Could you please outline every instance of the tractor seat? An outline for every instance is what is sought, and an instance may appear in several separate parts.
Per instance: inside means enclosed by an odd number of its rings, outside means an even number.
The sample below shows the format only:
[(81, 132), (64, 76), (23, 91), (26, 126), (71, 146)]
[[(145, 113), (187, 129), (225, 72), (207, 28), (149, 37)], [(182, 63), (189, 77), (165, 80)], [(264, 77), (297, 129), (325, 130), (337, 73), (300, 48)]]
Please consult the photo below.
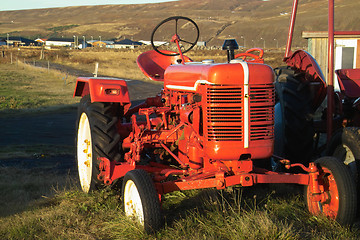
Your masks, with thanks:
[(356, 69), (341, 69), (334, 71), (336, 72), (341, 91), (342, 92), (349, 98), (356, 98), (360, 97), (360, 68)]
[[(150, 78), (151, 80), (158, 81), (164, 81), (164, 74), (167, 67), (173, 64), (179, 64), (181, 63), (181, 59), (179, 55), (175, 56), (166, 56), (159, 53), (154, 50), (150, 50), (150, 51), (145, 52), (138, 56), (137, 61), (137, 63), (139, 67), (146, 77)], [(161, 50), (163, 52), (167, 54), (172, 54), (172, 53), (176, 54), (176, 52)], [(184, 55), (185, 62), (192, 62), (192, 60)]]

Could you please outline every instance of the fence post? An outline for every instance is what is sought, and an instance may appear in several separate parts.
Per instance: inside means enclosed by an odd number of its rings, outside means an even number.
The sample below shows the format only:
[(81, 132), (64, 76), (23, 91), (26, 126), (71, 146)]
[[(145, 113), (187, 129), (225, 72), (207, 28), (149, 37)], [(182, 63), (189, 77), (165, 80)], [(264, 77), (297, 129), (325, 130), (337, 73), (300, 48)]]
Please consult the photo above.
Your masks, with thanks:
[(98, 73), (98, 70), (99, 64), (97, 61), (95, 64), (95, 70), (93, 74), (94, 74), (94, 77), (97, 77)]
[(68, 77), (68, 72), (66, 72), (66, 76), (64, 78), (64, 86), (66, 86), (66, 82)]

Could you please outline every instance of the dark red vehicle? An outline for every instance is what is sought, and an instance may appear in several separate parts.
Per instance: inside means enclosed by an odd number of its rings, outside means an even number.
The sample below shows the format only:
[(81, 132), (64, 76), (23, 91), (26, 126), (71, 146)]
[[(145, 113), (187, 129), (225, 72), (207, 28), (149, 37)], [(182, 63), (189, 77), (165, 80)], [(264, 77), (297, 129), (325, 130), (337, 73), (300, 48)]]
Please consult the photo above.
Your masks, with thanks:
[[(131, 109), (126, 80), (99, 78), (78, 78), (74, 95), (82, 97), (79, 105), (77, 131), (77, 156), (80, 181), (83, 191), (88, 192), (121, 180), (125, 214), (136, 219), (148, 232), (159, 229), (162, 225), (161, 208), (161, 195), (174, 191), (194, 189), (211, 188), (223, 189), (230, 186), (238, 185), (246, 187), (261, 183), (292, 183), (304, 185), (306, 189), (305, 194), (309, 211), (314, 214), (324, 214), (344, 224), (351, 224), (355, 217), (356, 203), (355, 187), (348, 169), (336, 159), (331, 157), (321, 158), (306, 166), (283, 159), (278, 159), (287, 169), (294, 168), (295, 173), (281, 173), (258, 167), (265, 160), (270, 162), (273, 157), (274, 141), (274, 116), (275, 94), (273, 69), (263, 63), (262, 50), (256, 55), (250, 51), (236, 55), (237, 43), (233, 40), (226, 40), (222, 48), (227, 50), (228, 62), (219, 63), (209, 60), (194, 62), (183, 54), (194, 47), (199, 37), (199, 29), (195, 22), (188, 18), (179, 16), (165, 19), (153, 31), (151, 41), (154, 49), (140, 55), (137, 60), (139, 66), (146, 76), (155, 81), (162, 81), (165, 87), (158, 95)], [(157, 33), (169, 32), (169, 28), (173, 34), (171, 41), (177, 48), (177, 52), (164, 50), (154, 40)]]
[[(284, 60), (288, 66), (275, 69), (276, 77), (275, 87), (278, 101), (275, 107), (275, 123), (276, 135), (275, 154), (293, 161), (305, 163), (321, 155), (335, 156), (347, 165), (351, 171), (354, 182), (359, 184), (360, 174), (360, 69), (339, 69), (334, 71), (334, 36), (341, 35), (353, 35), (360, 34), (360, 31), (334, 31), (334, 0), (329, 0), (328, 29), (328, 79), (325, 78), (315, 59), (308, 52), (300, 50), (291, 53), (291, 44), (297, 9), (298, 0), (294, 0), (287, 44)], [(322, 112), (320, 118), (314, 118), (322, 102), (326, 101), (326, 107)], [(341, 91), (334, 91), (334, 74), (335, 72)], [(321, 141), (320, 136), (326, 136), (326, 141)], [(356, 185), (360, 194), (360, 184)]]

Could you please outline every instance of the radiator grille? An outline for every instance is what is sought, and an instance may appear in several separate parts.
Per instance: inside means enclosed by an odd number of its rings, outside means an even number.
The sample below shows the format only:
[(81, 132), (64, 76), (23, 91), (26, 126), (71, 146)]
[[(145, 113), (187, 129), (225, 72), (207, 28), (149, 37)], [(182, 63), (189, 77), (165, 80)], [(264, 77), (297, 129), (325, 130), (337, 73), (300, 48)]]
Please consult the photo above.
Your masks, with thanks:
[(261, 140), (272, 139), (274, 135), (274, 126), (273, 128), (274, 120), (274, 88), (272, 84), (266, 85), (252, 85), (250, 88), (250, 140), (252, 141), (257, 140)]
[[(204, 131), (205, 130), (208, 141), (243, 141), (243, 104), (243, 88), (240, 86), (207, 86), (206, 99), (206, 106), (204, 119), (206, 122)], [(264, 140), (273, 139), (274, 133), (274, 88), (272, 84), (262, 84), (260, 85), (250, 85), (249, 90), (249, 94), (250, 98), (249, 103), (249, 137), (250, 141)]]
[(205, 116), (207, 137), (209, 141), (242, 141), (242, 128), (241, 124), (242, 120), (242, 88), (238, 87), (222, 86), (209, 86), (207, 89), (207, 94), (206, 98), (207, 104)]

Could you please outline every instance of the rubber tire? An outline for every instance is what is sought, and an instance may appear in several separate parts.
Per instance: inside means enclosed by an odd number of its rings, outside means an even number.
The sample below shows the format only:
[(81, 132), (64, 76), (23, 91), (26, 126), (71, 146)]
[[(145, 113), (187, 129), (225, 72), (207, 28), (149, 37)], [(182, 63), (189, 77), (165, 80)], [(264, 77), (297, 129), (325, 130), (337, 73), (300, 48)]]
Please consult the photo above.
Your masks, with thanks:
[(83, 151), (79, 145), (78, 141), (79, 127), (79, 122), (82, 114), (86, 114), (90, 126), (91, 140), (91, 145), (92, 153), (90, 158), (92, 171), (90, 176), (87, 177), (91, 179), (89, 186), (84, 188), (80, 179), (80, 183), (84, 192), (90, 192), (105, 187), (104, 183), (98, 180), (97, 176), (100, 173), (99, 166), (100, 161), (98, 161), (98, 157), (105, 157), (112, 161), (121, 161), (120, 147), (121, 145), (120, 136), (117, 130), (117, 124), (122, 113), (122, 109), (120, 105), (116, 103), (105, 103), (97, 102), (91, 103), (91, 99), (88, 94), (81, 99), (78, 107), (78, 111), (76, 137), (77, 153), (76, 155), (78, 164), (79, 178), (80, 178), (80, 164), (79, 155)]
[(298, 74), (289, 67), (281, 67), (276, 69), (275, 70), (276, 78), (275, 85), (276, 97), (277, 103), (275, 107), (275, 145), (274, 154), (288, 159), (294, 162), (305, 164), (308, 164), (312, 157), (314, 149), (313, 143), (314, 131), (313, 123), (312, 96), (308, 83), (301, 82), (302, 74)]
[[(338, 211), (336, 215), (335, 220), (342, 225), (350, 225), (354, 222), (356, 215), (357, 204), (357, 200), (354, 181), (352, 180), (350, 171), (345, 165), (333, 157), (323, 157), (316, 160), (315, 162), (318, 168), (327, 168), (331, 173), (334, 179), (338, 192), (339, 202)], [(304, 193), (307, 209), (311, 212), (309, 205), (308, 192), (308, 187), (306, 184)], [(318, 212), (319, 214), (323, 213), (319, 206)], [(319, 184), (323, 183), (322, 182), (319, 175)], [(329, 179), (327, 175), (326, 179)], [(324, 186), (327, 184), (325, 182)]]
[[(141, 169), (136, 169), (126, 173), (123, 180), (122, 191), (124, 210), (126, 216), (131, 217), (142, 226), (147, 233), (152, 233), (160, 229), (163, 225), (163, 219), (161, 214), (161, 210), (159, 198), (152, 179), (147, 172)], [(131, 186), (133, 191), (138, 192), (134, 195), (137, 195), (135, 199), (128, 195), (128, 191)], [(140, 206), (137, 207), (141, 208), (142, 212), (137, 211), (134, 207), (134, 205), (129, 205), (138, 201), (140, 201)], [(141, 214), (140, 218), (136, 216), (133, 216), (133, 214)]]
[(330, 142), (328, 146), (327, 145), (326, 155), (333, 156), (337, 158), (346, 165), (349, 169), (352, 175), (352, 177), (357, 187), (358, 198), (359, 197), (360, 191), (360, 128), (354, 127), (347, 127), (337, 131), (332, 137)]

